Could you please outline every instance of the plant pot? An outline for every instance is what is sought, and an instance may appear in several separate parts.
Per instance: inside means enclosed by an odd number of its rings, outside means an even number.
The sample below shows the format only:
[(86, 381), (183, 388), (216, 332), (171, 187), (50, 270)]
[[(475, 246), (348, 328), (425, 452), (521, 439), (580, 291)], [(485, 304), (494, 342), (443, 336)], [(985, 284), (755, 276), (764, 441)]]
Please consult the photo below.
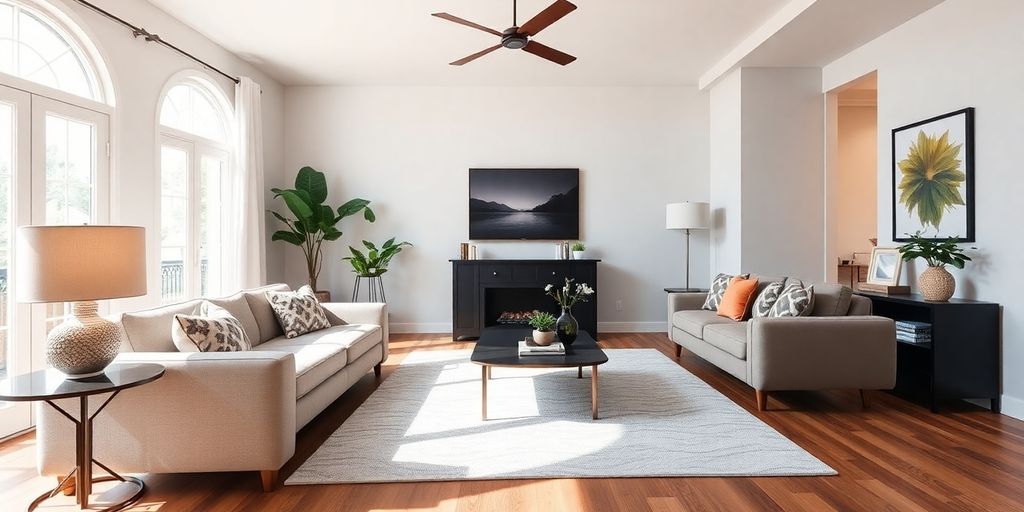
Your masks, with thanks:
[(331, 301), (331, 293), (328, 291), (315, 291), (314, 294), (317, 299), (320, 303), (327, 303)]
[(572, 251), (573, 259), (576, 260), (581, 260), (585, 259), (585, 251)]
[(568, 309), (563, 309), (561, 315), (557, 320), (556, 325), (556, 331), (558, 340), (567, 346), (571, 345), (576, 339), (578, 334), (578, 323), (571, 313)]
[(555, 331), (552, 330), (548, 331), (543, 331), (533, 330), (532, 334), (532, 338), (534, 342), (538, 345), (545, 346), (549, 345), (555, 341), (556, 335)]
[(919, 277), (919, 287), (922, 295), (925, 300), (935, 302), (946, 302), (951, 298), (955, 291), (955, 278), (943, 267), (933, 267), (929, 266)]

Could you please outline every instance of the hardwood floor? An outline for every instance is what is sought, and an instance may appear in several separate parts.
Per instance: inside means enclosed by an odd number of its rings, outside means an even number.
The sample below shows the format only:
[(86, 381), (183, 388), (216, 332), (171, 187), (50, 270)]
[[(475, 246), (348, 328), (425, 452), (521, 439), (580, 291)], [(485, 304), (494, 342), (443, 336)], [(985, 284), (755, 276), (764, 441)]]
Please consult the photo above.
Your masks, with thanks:
[[(833, 477), (580, 479), (303, 486), (282, 487), (272, 493), (262, 493), (258, 473), (146, 475), (147, 493), (133, 511), (345, 511), (442, 510), (447, 511), (576, 510), (644, 512), (772, 510), (921, 510), (1024, 510), (1024, 423), (965, 403), (937, 414), (883, 392), (872, 395), (871, 409), (862, 412), (857, 391), (771, 393), (768, 412), (757, 412), (753, 389), (684, 350), (680, 364), (839, 472)], [(57, 482), (35, 475), (35, 436), (29, 434), (0, 445), (0, 510), (21, 510), (33, 497)], [(298, 435), (296, 456), (281, 470), (282, 480), (292, 473), (379, 384), (370, 373)], [(472, 343), (452, 343), (450, 337), (435, 335), (395, 335), (383, 374), (385, 380), (405, 355), (414, 350), (445, 350), (471, 347)], [(656, 348), (672, 358), (676, 347), (662, 334), (607, 334), (601, 344), (607, 348)]]

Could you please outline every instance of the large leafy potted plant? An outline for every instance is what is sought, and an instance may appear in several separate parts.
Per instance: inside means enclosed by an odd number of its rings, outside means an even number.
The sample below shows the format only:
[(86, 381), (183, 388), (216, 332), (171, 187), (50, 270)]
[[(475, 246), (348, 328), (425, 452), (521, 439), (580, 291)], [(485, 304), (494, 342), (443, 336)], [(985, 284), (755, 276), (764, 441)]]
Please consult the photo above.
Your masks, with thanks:
[(904, 261), (911, 261), (921, 257), (927, 262), (928, 268), (919, 276), (919, 285), (921, 293), (925, 300), (939, 302), (944, 302), (949, 300), (955, 292), (955, 277), (944, 268), (947, 264), (963, 270), (966, 261), (971, 260), (958, 245), (958, 237), (951, 237), (945, 240), (924, 238), (918, 232), (908, 236), (911, 240), (898, 248)]
[(362, 211), (365, 221), (374, 222), (375, 216), (369, 205), (370, 201), (360, 198), (352, 199), (335, 209), (327, 204), (328, 189), (325, 175), (309, 166), (301, 168), (296, 176), (294, 188), (290, 189), (271, 188), (276, 198), (281, 197), (293, 218), (289, 218), (277, 212), (271, 212), (275, 217), (287, 226), (288, 230), (280, 230), (273, 233), (272, 240), (285, 242), (300, 247), (305, 257), (309, 284), (322, 300), (329, 300), (329, 292), (318, 291), (317, 283), (322, 264), (322, 243), (337, 240), (344, 234), (338, 228), (339, 221)]
[[(382, 282), (379, 278), (387, 271), (391, 260), (406, 246), (413, 246), (408, 242), (396, 242), (394, 237), (381, 244), (379, 248), (371, 242), (365, 240), (361, 241), (368, 252), (365, 253), (351, 246), (349, 248), (352, 255), (341, 259), (348, 261), (351, 265), (353, 272), (360, 278), (370, 278), (375, 280), (380, 292), (380, 300), (385, 298)], [(353, 301), (357, 298), (359, 280), (357, 279), (353, 293)], [(371, 281), (371, 300), (375, 300), (373, 288), (373, 281)]]

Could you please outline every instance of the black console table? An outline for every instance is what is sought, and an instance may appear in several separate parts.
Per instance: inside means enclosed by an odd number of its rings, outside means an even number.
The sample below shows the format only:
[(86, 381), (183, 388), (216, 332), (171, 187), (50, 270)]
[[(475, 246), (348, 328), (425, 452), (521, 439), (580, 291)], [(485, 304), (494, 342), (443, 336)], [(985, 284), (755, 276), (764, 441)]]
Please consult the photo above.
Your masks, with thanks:
[(998, 304), (960, 299), (952, 299), (948, 302), (927, 302), (918, 295), (883, 295), (864, 292), (856, 292), (873, 302), (873, 314), (899, 320), (919, 321), (931, 324), (931, 342), (921, 344), (897, 341), (897, 376), (896, 393), (912, 397), (924, 397), (933, 412), (937, 412), (938, 402), (944, 399), (989, 399), (992, 412), (1000, 412), (1000, 313)]
[(554, 300), (545, 294), (544, 287), (548, 284), (563, 286), (565, 278), (572, 278), (578, 283), (587, 283), (596, 291), (587, 302), (577, 303), (572, 310), (581, 330), (586, 331), (598, 340), (597, 319), (597, 265), (600, 260), (542, 260), (538, 259), (512, 260), (484, 259), (480, 260), (451, 260), (453, 267), (453, 339), (479, 339), (482, 328), (503, 326), (523, 328), (525, 324), (502, 324), (499, 320), (503, 312), (515, 313), (535, 310), (547, 311), (557, 316), (561, 313)]

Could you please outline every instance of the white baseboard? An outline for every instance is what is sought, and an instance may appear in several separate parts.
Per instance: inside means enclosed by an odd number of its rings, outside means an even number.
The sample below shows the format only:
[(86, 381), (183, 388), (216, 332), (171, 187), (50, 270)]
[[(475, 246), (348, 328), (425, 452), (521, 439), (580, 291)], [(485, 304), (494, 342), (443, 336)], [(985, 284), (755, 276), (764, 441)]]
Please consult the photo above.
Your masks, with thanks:
[(645, 332), (667, 332), (666, 327), (666, 322), (598, 322), (598, 328), (599, 332), (606, 333), (622, 333)]
[(1017, 419), (1024, 420), (1024, 400), (1005, 394), (1001, 395), (1001, 413), (1005, 415), (1013, 417)]
[(422, 323), (390, 323), (389, 328), (391, 333), (427, 333), (431, 334), (442, 333), (446, 333), (450, 334), (452, 331), (452, 324), (441, 322), (426, 322)]

